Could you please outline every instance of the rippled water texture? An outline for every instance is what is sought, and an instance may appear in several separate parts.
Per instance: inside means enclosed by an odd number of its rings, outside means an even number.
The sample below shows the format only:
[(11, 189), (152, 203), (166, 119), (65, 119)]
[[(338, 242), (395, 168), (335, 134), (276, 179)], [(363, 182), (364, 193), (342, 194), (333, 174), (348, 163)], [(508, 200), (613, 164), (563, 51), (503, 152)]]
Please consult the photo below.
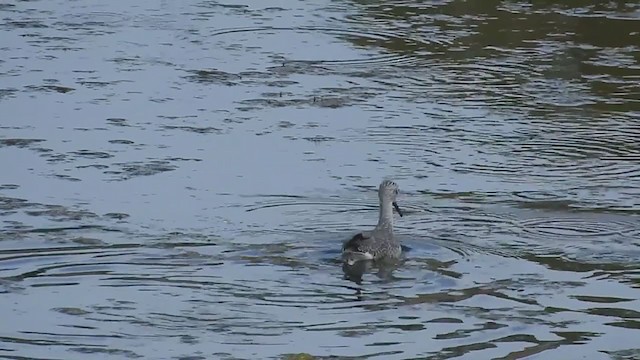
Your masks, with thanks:
[[(310, 359), (314, 358), (439, 359), (640, 359), (640, 5), (636, 2), (524, 1), (274, 1), (3, 1), (0, 12), (0, 359)], [(397, 231), (408, 251), (406, 261), (397, 268), (372, 268), (358, 281), (345, 278), (338, 260), (341, 243), (356, 231), (372, 226), (377, 218), (376, 185), (387, 176), (399, 182), (405, 217), (397, 219)]]

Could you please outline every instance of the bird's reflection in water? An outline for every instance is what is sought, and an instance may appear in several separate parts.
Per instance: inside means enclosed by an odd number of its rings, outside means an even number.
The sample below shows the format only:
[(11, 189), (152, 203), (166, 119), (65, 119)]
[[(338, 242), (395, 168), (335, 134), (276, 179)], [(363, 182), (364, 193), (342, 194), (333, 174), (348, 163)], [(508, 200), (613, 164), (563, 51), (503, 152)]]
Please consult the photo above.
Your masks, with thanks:
[(346, 262), (343, 263), (342, 268), (344, 274), (344, 278), (359, 285), (361, 285), (364, 274), (372, 272), (376, 269), (375, 273), (377, 277), (384, 281), (392, 281), (394, 278), (393, 271), (397, 269), (399, 265), (399, 262), (387, 262), (381, 261), (375, 262), (371, 260), (366, 260), (362, 261), (358, 261), (351, 265)]
[(358, 261), (353, 264), (348, 264), (347, 262), (343, 262), (342, 269), (344, 274), (344, 278), (353, 282), (357, 284), (361, 284), (363, 275), (369, 271), (373, 265), (373, 261)]

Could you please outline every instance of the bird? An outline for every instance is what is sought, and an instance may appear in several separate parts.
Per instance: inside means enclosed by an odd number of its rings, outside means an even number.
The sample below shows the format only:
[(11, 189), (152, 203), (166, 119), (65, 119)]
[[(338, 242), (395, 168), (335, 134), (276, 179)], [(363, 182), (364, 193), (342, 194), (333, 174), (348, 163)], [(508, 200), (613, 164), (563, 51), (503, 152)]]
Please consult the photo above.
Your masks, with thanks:
[(363, 231), (356, 234), (349, 240), (344, 243), (342, 249), (342, 259), (345, 265), (353, 265), (357, 262), (365, 260), (395, 260), (401, 258), (402, 250), (400, 242), (394, 237), (393, 230), (393, 209), (395, 209), (402, 218), (403, 214), (395, 200), (399, 192), (399, 187), (393, 180), (383, 180), (379, 187), (378, 193), (380, 205), (378, 223), (374, 229), (370, 231)]

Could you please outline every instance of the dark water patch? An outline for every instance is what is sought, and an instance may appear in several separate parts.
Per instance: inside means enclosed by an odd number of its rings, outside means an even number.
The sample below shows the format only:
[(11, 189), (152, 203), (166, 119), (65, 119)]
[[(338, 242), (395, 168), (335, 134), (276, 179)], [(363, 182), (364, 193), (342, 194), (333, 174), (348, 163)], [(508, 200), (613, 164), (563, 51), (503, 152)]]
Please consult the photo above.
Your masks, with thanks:
[(640, 355), (640, 349), (634, 348), (630, 348), (632, 349), (628, 349), (616, 351), (601, 351), (604, 353), (610, 355), (612, 359), (617, 360), (628, 360), (637, 359)]
[(162, 173), (176, 170), (179, 166), (172, 164), (171, 160), (151, 160), (147, 162), (140, 162), (140, 161), (125, 163), (115, 163), (112, 165), (119, 167), (121, 170), (110, 170), (103, 172), (106, 174), (113, 175), (115, 180), (127, 180), (135, 177), (146, 176), (150, 176)]
[(242, 76), (214, 69), (204, 69), (200, 70), (193, 70), (187, 71), (192, 74), (186, 77), (186, 78), (191, 81), (204, 84), (217, 84), (227, 86), (233, 86), (238, 84), (237, 81), (241, 80)]
[(154, 98), (149, 100), (150, 101), (154, 102), (159, 103), (169, 102), (175, 100), (172, 98)]
[(87, 132), (94, 131), (107, 131), (107, 129), (103, 127), (92, 128), (80, 127), (76, 127), (72, 129), (75, 131)]
[(61, 222), (66, 221), (79, 220), (87, 218), (95, 218), (99, 216), (92, 212), (84, 210), (73, 210), (63, 206), (57, 205), (42, 205), (43, 210), (28, 210), (24, 213), (31, 216), (44, 216), (50, 219)]
[(21, 148), (25, 148), (30, 146), (33, 144), (35, 144), (46, 141), (45, 139), (32, 139), (14, 138), (11, 138), (7, 139), (0, 139), (0, 147), (6, 147), (13, 146)]
[(125, 80), (121, 80), (119, 81), (77, 81), (78, 84), (88, 88), (93, 89), (107, 86), (117, 84), (124, 81)]
[[(640, 321), (632, 320), (625, 320), (621, 321), (618, 321), (607, 323), (605, 325), (623, 328), (628, 329), (633, 329), (640, 330)], [(640, 351), (639, 350), (637, 355), (640, 355)]]
[(127, 124), (127, 119), (121, 118), (107, 118), (106, 121), (109, 124), (115, 126), (123, 126), (121, 127), (131, 126)]
[(216, 1), (210, 1), (207, 0), (199, 2), (196, 6), (198, 7), (205, 8), (221, 8), (225, 9), (244, 10), (249, 8), (249, 6), (244, 4), (236, 4), (220, 3)]
[(125, 213), (108, 213), (103, 215), (105, 217), (118, 220), (122, 220), (130, 217), (131, 216)]
[(335, 141), (336, 139), (332, 137), (319, 135), (317, 135), (312, 137), (308, 137), (302, 138), (305, 140), (316, 143), (326, 142)]
[(298, 82), (290, 80), (277, 80), (273, 81), (268, 81), (264, 84), (271, 87), (278, 87), (283, 88), (298, 84)]
[(59, 312), (63, 314), (74, 316), (79, 316), (89, 314), (92, 312), (88, 311), (77, 308), (55, 308), (51, 310), (53, 310)]
[(4, 89), (0, 89), (0, 100), (5, 99), (11, 98), (20, 90), (13, 88), (2, 88)]
[(331, 97), (314, 97), (313, 101), (313, 105), (321, 107), (332, 108), (338, 108), (346, 106), (349, 106), (349, 102), (354, 100), (344, 97), (345, 98)]
[(61, 36), (39, 36), (39, 38), (43, 43), (56, 42), (62, 42), (68, 44), (70, 44), (76, 42), (77, 40), (76, 38)]
[[(272, 78), (272, 74), (268, 72), (262, 71), (249, 70), (247, 71), (242, 71), (237, 74), (240, 78), (245, 79), (267, 79), (267, 80)], [(282, 84), (285, 85), (290, 85), (297, 84), (297, 82), (291, 80), (289, 84)]]
[(75, 182), (82, 181), (81, 179), (69, 175), (63, 174), (53, 174), (49, 176), (51, 176), (58, 179), (63, 180)]
[(106, 246), (107, 244), (103, 241), (99, 239), (95, 238), (81, 236), (79, 237), (75, 237), (70, 239), (70, 241), (76, 244), (82, 245), (93, 246)]
[(90, 347), (73, 347), (68, 350), (70, 351), (77, 352), (83, 354), (98, 354), (116, 356), (120, 356), (131, 359), (140, 358), (145, 357), (142, 355), (140, 355), (135, 352), (136, 351), (119, 349), (106, 348), (102, 346), (98, 347), (92, 346), (94, 347)]
[(144, 69), (145, 61), (139, 57), (117, 57), (109, 60), (112, 62), (123, 67), (124, 67), (123, 71), (141, 71)]
[(628, 270), (628, 275), (634, 275), (634, 264), (630, 264), (610, 262), (581, 261), (577, 261), (553, 254), (547, 255), (541, 255), (530, 254), (522, 256), (533, 262), (539, 263), (551, 269), (563, 271), (579, 272), (582, 273), (597, 271), (598, 276), (609, 275), (615, 275), (613, 274), (624, 276)]
[(91, 164), (89, 165), (84, 165), (76, 166), (77, 169), (86, 169), (91, 168), (101, 170), (108, 169), (109, 167), (108, 165), (98, 164)]
[[(13, 240), (21, 238), (40, 237), (61, 239), (67, 236), (75, 242), (79, 235), (89, 236), (108, 233), (119, 233), (120, 230), (111, 228), (104, 224), (99, 224), (101, 217), (91, 211), (59, 205), (44, 204), (27, 201), (23, 199), (4, 197), (0, 197), (0, 210), (4, 210), (0, 215), (4, 224), (0, 233), (0, 240)], [(60, 223), (68, 223), (61, 226)], [(110, 219), (108, 216), (103, 219)]]
[(487, 330), (493, 330), (502, 328), (508, 326), (506, 325), (500, 324), (492, 322), (487, 322), (480, 325), (478, 328), (474, 329), (457, 330), (457, 331), (450, 333), (438, 334), (435, 339), (448, 339), (463, 338), (468, 337), (470, 333)]
[(59, 163), (70, 162), (73, 157), (71, 157), (67, 154), (59, 153), (54, 152), (53, 149), (39, 148), (40, 149), (36, 149), (36, 151), (40, 152), (40, 156), (44, 158), (46, 158), (47, 162), (52, 163), (52, 164)]
[(179, 126), (165, 125), (161, 128), (168, 130), (180, 130), (201, 134), (209, 134), (213, 133), (218, 134), (222, 132), (222, 129), (217, 128), (213, 127), (207, 127), (185, 126)]
[(127, 145), (131, 145), (135, 144), (135, 142), (130, 140), (122, 139), (116, 139), (112, 140), (107, 141), (112, 144)]
[(30, 91), (45, 92), (55, 92), (64, 94), (72, 91), (76, 89), (59, 85), (45, 85), (41, 86), (29, 85), (24, 88)]
[(640, 319), (640, 312), (628, 309), (618, 308), (609, 308), (601, 307), (599, 308), (591, 308), (586, 310), (588, 313), (596, 315), (608, 316), (624, 318), (635, 319)]
[(474, 344), (464, 345), (452, 347), (446, 347), (441, 350), (440, 355), (434, 358), (438, 359), (446, 359), (458, 357), (478, 351), (496, 348), (497, 346), (493, 344), (489, 343), (478, 343)]
[(57, 226), (33, 228), (27, 228), (19, 232), (30, 234), (56, 234), (60, 233), (65, 234), (68, 232), (79, 230), (81, 231), (86, 230), (111, 231), (115, 231), (108, 228), (105, 228), (99, 225), (81, 225), (77, 226)]
[(315, 99), (312, 97), (306, 98), (276, 99), (270, 98), (250, 99), (239, 101), (238, 104), (241, 105), (237, 109), (241, 111), (253, 111), (264, 108), (272, 108), (291, 107), (289, 106), (298, 107), (304, 105), (309, 105), (313, 104)]
[(94, 159), (105, 159), (113, 157), (111, 154), (104, 152), (89, 150), (77, 150), (79, 151), (74, 151), (69, 153), (83, 158)]
[(523, 334), (519, 335), (509, 336), (494, 340), (497, 342), (523, 342), (536, 344), (526, 348), (525, 350), (511, 352), (506, 356), (499, 359), (522, 358), (527, 357), (555, 349), (563, 345), (580, 345), (585, 343), (590, 340), (599, 336), (597, 333), (581, 332), (555, 332), (555, 334), (563, 338), (562, 340), (538, 340), (535, 336)]
[(15, 210), (33, 206), (35, 204), (30, 202), (25, 199), (6, 197), (2, 196), (0, 199), (0, 210)]
[(580, 296), (582, 295), (577, 295), (572, 297), (576, 299), (584, 302), (601, 303), (614, 303), (623, 302), (634, 301), (634, 299), (622, 298), (612, 297), (590, 296), (586, 295)]
[(37, 20), (24, 20), (22, 21), (10, 21), (3, 23), (3, 27), (11, 29), (41, 29), (46, 28), (49, 26)]

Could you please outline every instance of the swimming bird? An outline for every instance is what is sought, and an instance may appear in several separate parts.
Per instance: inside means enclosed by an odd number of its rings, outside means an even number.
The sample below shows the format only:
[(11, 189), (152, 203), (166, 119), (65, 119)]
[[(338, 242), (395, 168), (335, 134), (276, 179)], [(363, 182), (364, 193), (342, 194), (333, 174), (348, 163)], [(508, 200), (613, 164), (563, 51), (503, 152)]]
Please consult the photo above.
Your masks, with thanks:
[(402, 251), (400, 242), (394, 237), (393, 230), (393, 209), (395, 208), (399, 215), (403, 216), (402, 212), (396, 202), (396, 198), (399, 191), (398, 185), (394, 182), (390, 180), (384, 180), (379, 187), (378, 193), (380, 204), (378, 225), (372, 230), (360, 232), (344, 243), (342, 251), (342, 258), (345, 264), (352, 265), (359, 261), (366, 260), (392, 260), (400, 258)]

